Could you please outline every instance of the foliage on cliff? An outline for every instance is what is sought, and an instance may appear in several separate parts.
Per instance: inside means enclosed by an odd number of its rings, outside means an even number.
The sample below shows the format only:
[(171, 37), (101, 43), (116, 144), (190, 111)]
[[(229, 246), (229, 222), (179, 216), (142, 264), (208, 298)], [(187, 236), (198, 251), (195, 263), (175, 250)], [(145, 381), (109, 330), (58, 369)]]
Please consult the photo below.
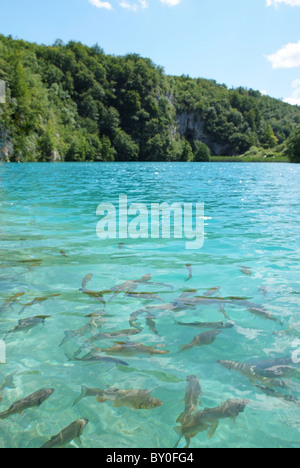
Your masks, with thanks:
[[(6, 82), (6, 103), (0, 106), (0, 135), (3, 151), (10, 160), (33, 161), (63, 160), (72, 161), (133, 161), (137, 160), (174, 161), (209, 160), (210, 148), (199, 142), (192, 132), (179, 133), (178, 118), (184, 112), (195, 115), (203, 122), (208, 141), (219, 143), (226, 154), (241, 154), (254, 145), (269, 148), (284, 142), (300, 122), (300, 109), (262, 95), (258, 92), (241, 88), (233, 90), (209, 80), (167, 76), (161, 67), (155, 66), (151, 60), (132, 53), (122, 57), (106, 55), (100, 46), (88, 47), (76, 42), (63, 43), (59, 40), (52, 46), (38, 45), (0, 35), (0, 78)], [(7, 148), (14, 148), (8, 155)]]
[(287, 140), (286, 145), (286, 153), (289, 158), (291, 162), (298, 163), (300, 163), (300, 126), (299, 126), (295, 129)]

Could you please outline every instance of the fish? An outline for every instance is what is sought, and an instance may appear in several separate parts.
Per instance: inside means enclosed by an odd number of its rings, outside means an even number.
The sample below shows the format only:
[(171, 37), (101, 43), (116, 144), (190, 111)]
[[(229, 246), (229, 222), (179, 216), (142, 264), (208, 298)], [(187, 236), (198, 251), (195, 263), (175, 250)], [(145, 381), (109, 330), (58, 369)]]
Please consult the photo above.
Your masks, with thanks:
[(222, 313), (226, 319), (230, 321), (230, 318), (226, 312), (225, 307), (222, 303), (219, 307), (218, 312)]
[(125, 292), (125, 297), (129, 297), (147, 300), (158, 300), (162, 302), (164, 302), (164, 300), (154, 293), (144, 292), (132, 292), (128, 291), (130, 292)]
[(30, 264), (35, 264), (39, 265), (44, 261), (41, 259), (28, 259), (24, 260), (19, 260), (19, 263)]
[(247, 300), (245, 300), (233, 299), (235, 304), (244, 307), (251, 313), (265, 319), (271, 320), (275, 322), (280, 324), (282, 322), (275, 317), (264, 307), (251, 302)]
[(207, 305), (211, 305), (216, 304), (220, 306), (222, 304), (231, 304), (233, 299), (229, 298), (217, 297), (197, 296), (193, 296), (195, 297), (186, 297), (182, 299), (182, 303), (186, 306)]
[(118, 365), (118, 369), (120, 372), (127, 373), (141, 373), (149, 375), (163, 382), (174, 383), (180, 383), (185, 381), (185, 380), (173, 374), (170, 374), (165, 372), (153, 370), (147, 370), (137, 369), (130, 366), (126, 367), (120, 367)]
[(142, 276), (142, 278), (135, 280), (128, 280), (121, 284), (110, 288), (111, 293), (112, 292), (133, 292), (138, 288), (139, 284), (145, 284), (159, 286), (164, 286), (170, 288), (173, 292), (173, 286), (168, 284), (162, 283), (150, 282), (151, 278), (152, 279), (151, 275), (147, 274), (147, 275)]
[(282, 357), (284, 358), (279, 358), (263, 360), (251, 362), (250, 365), (252, 365), (258, 374), (268, 377), (292, 377), (299, 378), (300, 373), (300, 369), (296, 366), (291, 357)]
[(297, 338), (299, 335), (299, 331), (298, 329), (293, 327), (289, 327), (288, 329), (277, 331), (272, 332), (272, 335), (276, 336), (282, 336), (280, 337), (289, 336), (295, 338)]
[(95, 328), (101, 328), (104, 322), (105, 322), (104, 315), (106, 315), (105, 311), (101, 311), (101, 312), (89, 314), (85, 317), (90, 318), (90, 319), (89, 323), (88, 323), (82, 327), (76, 330), (67, 330), (65, 331), (65, 335), (62, 341), (59, 346), (59, 347), (66, 343), (68, 341), (77, 336), (83, 336), (89, 331), (94, 329)]
[(25, 294), (25, 292), (20, 292), (16, 294), (11, 297), (5, 301), (5, 303), (9, 303), (17, 301), (19, 298)]
[(174, 289), (174, 287), (172, 285), (164, 283), (152, 282), (149, 281), (152, 279), (151, 275), (147, 274), (148, 275), (144, 275), (141, 279), (135, 281), (136, 284), (143, 284), (147, 283), (149, 285), (159, 286), (163, 286), (171, 290), (172, 292)]
[(28, 270), (32, 270), (32, 268), (40, 266), (43, 262), (43, 260), (41, 259), (31, 259), (29, 260), (19, 260), (18, 263), (20, 263), (25, 266), (27, 266)]
[(252, 275), (251, 268), (246, 266), (240, 266), (240, 271), (244, 274), (251, 277)]
[(187, 345), (182, 346), (180, 352), (184, 351), (191, 348), (195, 346), (200, 346), (198, 347), (209, 345), (213, 343), (218, 335), (222, 332), (220, 331), (213, 330), (211, 331), (205, 332), (198, 335)]
[(109, 301), (112, 301), (119, 293), (124, 292), (134, 292), (138, 287), (140, 282), (146, 282), (150, 280), (152, 276), (148, 275), (144, 275), (141, 279), (135, 280), (128, 280), (121, 284), (116, 286), (111, 287), (108, 291), (114, 293), (109, 299)]
[(184, 412), (179, 415), (175, 423), (179, 422), (184, 425), (184, 421), (192, 414), (196, 411), (199, 401), (199, 396), (203, 393), (198, 379), (195, 375), (192, 375), (187, 377), (188, 384), (186, 388), (185, 397), (185, 407)]
[(13, 374), (8, 375), (5, 379), (3, 383), (0, 388), (0, 403), (3, 399), (3, 390), (7, 388), (8, 389), (12, 389), (16, 388), (14, 384), (14, 382), (13, 378), (15, 374), (16, 373), (11, 373)]
[(34, 300), (29, 303), (25, 304), (20, 311), (19, 314), (20, 316), (24, 311), (24, 310), (36, 304), (41, 304), (41, 303), (53, 298), (61, 296), (61, 294), (53, 294), (46, 296), (42, 297), (38, 297), (34, 299)]
[(215, 432), (218, 427), (220, 419), (232, 418), (234, 421), (240, 413), (241, 414), (249, 403), (249, 400), (237, 399), (231, 399), (214, 408), (209, 409), (205, 409), (191, 415), (185, 420), (183, 425), (175, 427), (174, 429), (180, 437), (175, 447), (177, 447), (182, 437), (185, 437), (187, 446), (185, 448), (189, 447), (192, 438), (196, 436), (199, 432), (203, 432), (207, 430), (210, 438), (214, 436)]
[(83, 278), (82, 283), (82, 289), (86, 289), (85, 288), (88, 282), (90, 282), (92, 280), (93, 274), (88, 274)]
[(92, 313), (87, 315), (86, 317), (90, 318), (90, 322), (91, 327), (96, 328), (102, 328), (103, 324), (107, 321), (106, 320), (104, 316), (109, 317), (113, 317), (113, 315), (107, 315), (105, 311), (103, 309), (103, 311)]
[[(111, 287), (109, 291), (117, 293), (120, 292), (132, 292), (136, 290), (138, 288), (139, 284), (143, 284), (147, 283), (152, 279), (151, 275), (145, 275), (141, 278), (136, 280), (128, 280), (121, 284), (116, 286)], [(151, 283), (150, 283), (148, 284), (153, 284)]]
[(282, 388), (286, 386), (284, 382), (268, 378), (258, 373), (256, 367), (252, 365), (233, 361), (220, 360), (216, 362), (229, 370), (233, 370), (238, 372), (248, 378), (251, 383), (255, 384), (258, 382), (263, 383), (264, 385), (280, 387)]
[[(246, 301), (250, 299), (248, 297), (234, 296), (230, 296), (225, 299), (232, 301), (231, 302), (233, 303), (235, 301)], [(257, 305), (256, 303), (255, 305)]]
[(137, 320), (138, 316), (142, 315), (143, 314), (151, 315), (153, 311), (163, 311), (174, 310), (175, 312), (188, 309), (195, 308), (193, 307), (187, 306), (182, 302), (178, 301), (180, 300), (175, 300), (174, 302), (155, 306), (145, 306), (145, 307), (134, 312), (130, 314), (129, 321), (130, 326), (135, 327), (139, 327)]
[(11, 333), (16, 333), (22, 331), (27, 332), (34, 327), (40, 324), (44, 324), (44, 323), (46, 319), (52, 317), (50, 316), (40, 315), (42, 316), (37, 316), (19, 320), (18, 325), (11, 330), (7, 332), (7, 333), (4, 339), (5, 340), (7, 336)]
[(79, 396), (74, 402), (72, 406), (74, 407), (75, 406), (83, 399), (87, 397), (98, 397), (100, 393), (101, 395), (102, 390), (95, 388), (96, 389), (85, 387), (87, 386), (81, 386), (81, 392)]
[(27, 271), (31, 271), (33, 268), (41, 266), (41, 265), (43, 261), (42, 259), (31, 259), (33, 260), (28, 260), (18, 261), (18, 263), (20, 263), (29, 270)]
[(254, 366), (258, 369), (263, 369), (270, 368), (276, 366), (288, 366), (293, 365), (293, 359), (288, 356), (284, 356), (286, 357), (275, 358), (251, 362), (250, 364)]
[(300, 405), (300, 400), (298, 400), (292, 395), (288, 395), (278, 392), (273, 389), (263, 386), (259, 385), (255, 385), (255, 387), (259, 388), (260, 390), (268, 396), (282, 400), (286, 402), (294, 403), (295, 404)]
[(284, 377), (289, 378), (295, 378), (300, 379), (300, 369), (297, 368), (292, 366), (282, 365), (277, 365), (279, 366), (275, 366), (263, 369), (257, 369), (256, 367), (256, 372), (261, 375), (268, 378)]
[(89, 323), (84, 326), (80, 328), (77, 330), (67, 330), (65, 331), (65, 335), (62, 341), (59, 346), (60, 347), (67, 342), (76, 336), (82, 336), (92, 328), (92, 325)]
[(49, 449), (60, 448), (64, 448), (74, 440), (80, 445), (82, 444), (80, 438), (85, 428), (89, 422), (89, 420), (85, 418), (81, 418), (73, 422), (59, 433), (51, 438), (51, 439), (40, 448)]
[(87, 341), (91, 343), (95, 341), (106, 339), (111, 339), (117, 337), (125, 337), (134, 335), (138, 334), (142, 332), (142, 329), (136, 329), (132, 328), (130, 329), (126, 329), (113, 332), (106, 332), (100, 333), (94, 336)]
[(153, 314), (149, 313), (148, 313), (146, 317), (146, 323), (149, 328), (154, 334), (159, 335), (159, 334), (156, 328), (155, 317)]
[(123, 355), (128, 357), (140, 354), (159, 355), (164, 355), (170, 352), (166, 350), (159, 349), (153, 346), (147, 346), (140, 343), (126, 342), (117, 342), (114, 346), (107, 348), (102, 348), (104, 349), (99, 348), (100, 351), (105, 353), (109, 355)]
[(26, 293), (24, 292), (19, 292), (6, 300), (2, 305), (0, 310), (1, 312), (5, 310), (6, 308), (10, 307), (13, 303), (17, 302), (19, 298), (23, 296)]
[(212, 288), (206, 291), (203, 295), (204, 297), (208, 297), (216, 295), (219, 291), (220, 291), (221, 287), (216, 287)]
[(145, 409), (149, 410), (157, 408), (162, 406), (162, 401), (150, 395), (151, 391), (144, 389), (139, 389), (121, 390), (112, 388), (103, 391), (97, 396), (97, 401), (101, 403), (108, 400), (113, 401), (114, 406), (117, 407), (125, 406), (130, 407), (134, 409)]
[(151, 313), (148, 311), (151, 309), (144, 307), (146, 308), (140, 309), (130, 314), (129, 321), (130, 326), (135, 328), (139, 328), (139, 323), (138, 325), (137, 319), (140, 315), (145, 314), (149, 315), (147, 314)]
[(94, 353), (89, 353), (89, 354), (85, 356), (80, 358), (76, 356), (65, 353), (65, 354), (69, 361), (73, 361), (92, 362), (98, 362), (111, 363), (122, 366), (128, 366), (130, 365), (126, 362), (122, 360), (113, 358), (106, 356), (104, 356), (99, 353), (98, 354)]
[(121, 284), (110, 288), (109, 291), (114, 293), (112, 297), (113, 298), (121, 292), (133, 292), (138, 288), (138, 284), (135, 281), (129, 280)]
[(106, 291), (93, 291), (84, 289), (80, 289), (80, 291), (84, 294), (89, 295), (91, 297), (98, 299), (103, 303), (105, 303), (104, 298), (103, 300), (103, 296), (105, 292)]
[(187, 297), (190, 297), (190, 294), (194, 293), (195, 294), (197, 293), (197, 289), (193, 288), (194, 289), (190, 289), (186, 290), (182, 293), (181, 294), (177, 300), (179, 300), (179, 301)]
[(187, 267), (189, 275), (188, 278), (184, 281), (186, 282), (190, 280), (193, 276), (192, 265), (190, 264), (186, 264), (186, 269)]
[(265, 297), (269, 296), (268, 295), (269, 290), (268, 289), (266, 286), (261, 285), (259, 288), (259, 292)]
[(112, 401), (115, 407), (125, 406), (130, 407), (134, 409), (153, 409), (162, 405), (161, 401), (151, 396), (151, 391), (144, 389), (136, 389), (122, 390), (115, 388), (109, 388), (105, 390), (99, 389), (93, 389), (83, 386), (82, 386), (80, 395), (75, 401), (73, 405), (74, 407), (81, 400), (86, 397), (96, 397), (98, 402), (102, 403), (106, 401)]
[(189, 323), (179, 322), (175, 320), (176, 324), (181, 326), (190, 327), (201, 329), (226, 329), (233, 328), (234, 324), (231, 322), (226, 322), (228, 323), (222, 322), (195, 322)]
[(13, 415), (17, 414), (21, 414), (24, 410), (35, 407), (38, 407), (53, 394), (55, 390), (52, 388), (45, 388), (38, 391), (14, 403), (5, 411), (0, 414), (0, 419), (5, 419)]
[(119, 407), (124, 406), (139, 410), (140, 409), (153, 409), (158, 407), (162, 405), (162, 402), (158, 399), (151, 396), (151, 391), (144, 389), (133, 389), (123, 390), (115, 388), (108, 388), (104, 390), (98, 389), (90, 389), (82, 385), (81, 394), (75, 401), (73, 405), (74, 406), (82, 399), (88, 396), (96, 396), (98, 402), (102, 403), (106, 401), (112, 401), (115, 407)]

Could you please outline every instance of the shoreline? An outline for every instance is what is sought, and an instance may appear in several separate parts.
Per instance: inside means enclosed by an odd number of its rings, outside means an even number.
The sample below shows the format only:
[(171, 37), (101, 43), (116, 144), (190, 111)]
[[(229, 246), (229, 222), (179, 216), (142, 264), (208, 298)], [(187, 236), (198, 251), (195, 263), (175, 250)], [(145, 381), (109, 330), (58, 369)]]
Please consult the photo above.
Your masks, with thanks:
[(281, 156), (283, 157), (261, 158), (255, 158), (240, 156), (232, 157), (234, 156), (212, 156), (210, 160), (210, 162), (227, 162), (254, 163), (291, 163), (287, 157)]
[(40, 163), (47, 164), (76, 163), (106, 164), (124, 163), (128, 164), (129, 163), (133, 164), (140, 163), (149, 164), (153, 163), (158, 164), (164, 163), (175, 164), (198, 164), (221, 163), (261, 163), (266, 164), (270, 163), (274, 163), (297, 164), (293, 163), (286, 158), (263, 159), (246, 159), (242, 157), (212, 157), (210, 161), (150, 161), (0, 161), (0, 166), (8, 164), (36, 164), (34, 163), (42, 164)]

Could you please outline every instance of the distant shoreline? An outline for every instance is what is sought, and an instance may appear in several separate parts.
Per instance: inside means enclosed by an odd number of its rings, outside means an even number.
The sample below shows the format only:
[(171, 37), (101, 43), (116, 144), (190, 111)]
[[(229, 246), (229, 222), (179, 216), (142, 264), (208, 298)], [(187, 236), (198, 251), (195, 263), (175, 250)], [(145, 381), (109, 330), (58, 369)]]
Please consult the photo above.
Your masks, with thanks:
[(255, 158), (240, 156), (232, 157), (234, 156), (212, 156), (210, 160), (210, 162), (227, 162), (254, 163), (290, 163), (289, 159), (287, 157), (281, 156), (283, 157), (277, 156), (273, 157), (269, 158), (270, 157), (262, 158)]
[(9, 164), (37, 164), (58, 164), (65, 163), (70, 164), (74, 163), (79, 164), (85, 163), (96, 164), (129, 164), (127, 163), (134, 164), (149, 164), (153, 163), (158, 164), (162, 163), (165, 164), (198, 164), (221, 163), (277, 163), (296, 164), (291, 162), (288, 158), (280, 158), (248, 159), (242, 156), (240, 157), (230, 157), (212, 156), (210, 161), (204, 161), (200, 162), (190, 161), (191, 162), (183, 161), (0, 161), (0, 165)]

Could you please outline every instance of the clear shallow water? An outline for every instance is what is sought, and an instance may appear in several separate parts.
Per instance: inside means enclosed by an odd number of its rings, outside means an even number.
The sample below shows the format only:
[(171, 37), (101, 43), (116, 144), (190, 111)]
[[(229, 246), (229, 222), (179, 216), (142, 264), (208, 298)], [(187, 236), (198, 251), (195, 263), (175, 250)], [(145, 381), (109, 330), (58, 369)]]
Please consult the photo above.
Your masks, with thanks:
[[(40, 315), (50, 315), (45, 324), (24, 332), (9, 334), (6, 339), (7, 363), (0, 365), (0, 386), (7, 375), (13, 373), (16, 389), (4, 389), (0, 411), (6, 410), (10, 404), (42, 388), (53, 387), (56, 391), (40, 408), (28, 410), (0, 422), (0, 447), (39, 447), (75, 419), (86, 417), (90, 421), (82, 436), (83, 447), (137, 447), (172, 448), (179, 438), (173, 429), (177, 418), (184, 408), (186, 376), (196, 374), (204, 391), (198, 408), (217, 406), (228, 399), (243, 398), (250, 400), (248, 406), (235, 422), (229, 419), (221, 420), (213, 438), (209, 440), (207, 432), (200, 433), (192, 440), (191, 447), (298, 447), (300, 439), (300, 405), (267, 396), (241, 374), (229, 371), (215, 362), (220, 359), (247, 362), (290, 356), (299, 348), (300, 302), (299, 270), (300, 166), (284, 164), (170, 164), (166, 163), (82, 164), (40, 164), (0, 166), (0, 307), (14, 294), (25, 292), (16, 302), (0, 310), (0, 338), (16, 326), (18, 319)], [(107, 290), (113, 286), (151, 274), (153, 282), (173, 284), (174, 290), (156, 286), (139, 286), (138, 291), (156, 292), (167, 304), (175, 300), (184, 290), (195, 288), (199, 296), (212, 287), (220, 287), (220, 297), (239, 296), (265, 307), (280, 323), (253, 315), (242, 305), (226, 304), (226, 313), (235, 324), (233, 328), (224, 330), (211, 345), (178, 353), (180, 347), (204, 330), (180, 327), (173, 321), (225, 321), (216, 304), (200, 305), (193, 310), (173, 311), (156, 311), (158, 336), (146, 326), (144, 315), (139, 321), (144, 331), (130, 339), (148, 345), (163, 346), (171, 353), (160, 356), (119, 357), (129, 363), (128, 368), (105, 363), (76, 362), (68, 360), (91, 334), (129, 328), (128, 315), (146, 305), (158, 305), (160, 302), (126, 297), (122, 293), (106, 304), (106, 318), (102, 330), (88, 331), (85, 336), (76, 336), (59, 348), (66, 330), (78, 330), (90, 321), (86, 316), (103, 310), (103, 303), (79, 291), (83, 277), (91, 272), (93, 277), (87, 288), (96, 291)], [(116, 240), (101, 240), (96, 236), (97, 206), (103, 202), (117, 203), (120, 194), (128, 194), (128, 202), (205, 202), (205, 243), (201, 250), (185, 250), (185, 240), (128, 239), (121, 251)], [(147, 388), (164, 403), (161, 407), (150, 411), (115, 407), (109, 402), (99, 404), (94, 397), (83, 399), (73, 408), (72, 403), (79, 396), (81, 384), (93, 388)], [(300, 401), (300, 380), (288, 378), (289, 389), (275, 389)], [(50, 294), (62, 294), (28, 308), (19, 316), (23, 305)], [(187, 263), (192, 264), (193, 276), (187, 283)], [(241, 273), (241, 264), (251, 268), (252, 276)], [(24, 262), (30, 259), (43, 260), (38, 264)], [(109, 347), (113, 340), (103, 341), (103, 347)]]

